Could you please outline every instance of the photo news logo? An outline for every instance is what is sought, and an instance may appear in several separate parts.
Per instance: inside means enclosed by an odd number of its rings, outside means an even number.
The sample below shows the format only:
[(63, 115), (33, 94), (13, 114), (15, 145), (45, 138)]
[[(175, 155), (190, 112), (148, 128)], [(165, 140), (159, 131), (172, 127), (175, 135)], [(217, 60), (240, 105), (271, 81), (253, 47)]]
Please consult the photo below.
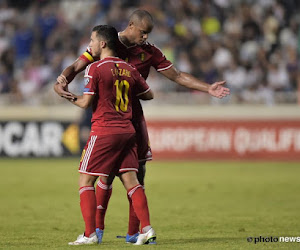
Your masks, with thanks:
[(247, 237), (247, 241), (250, 243), (253, 242), (254, 244), (261, 243), (277, 242), (284, 243), (300, 243), (300, 236), (290, 237), (282, 237), (284, 236), (275, 237), (271, 236), (267, 237), (260, 236), (258, 237)]

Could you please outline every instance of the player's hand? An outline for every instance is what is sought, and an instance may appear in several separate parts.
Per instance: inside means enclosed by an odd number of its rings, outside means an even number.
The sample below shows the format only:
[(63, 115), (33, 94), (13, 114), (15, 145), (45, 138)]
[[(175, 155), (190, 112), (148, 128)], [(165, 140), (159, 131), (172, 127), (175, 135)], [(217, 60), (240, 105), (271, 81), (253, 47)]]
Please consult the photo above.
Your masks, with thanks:
[(54, 86), (54, 91), (60, 96), (69, 100), (73, 100), (75, 98), (73, 94), (68, 91), (68, 87), (67, 86), (63, 87), (62, 84), (58, 83), (55, 83)]
[(230, 95), (230, 89), (223, 86), (226, 82), (224, 81), (220, 81), (222, 82), (216, 82), (209, 86), (208, 92), (210, 95), (221, 99), (222, 98), (227, 96)]
[(67, 79), (64, 75), (63, 76), (62, 74), (57, 77), (57, 82), (63, 86), (64, 87), (66, 87), (68, 84), (69, 83)]

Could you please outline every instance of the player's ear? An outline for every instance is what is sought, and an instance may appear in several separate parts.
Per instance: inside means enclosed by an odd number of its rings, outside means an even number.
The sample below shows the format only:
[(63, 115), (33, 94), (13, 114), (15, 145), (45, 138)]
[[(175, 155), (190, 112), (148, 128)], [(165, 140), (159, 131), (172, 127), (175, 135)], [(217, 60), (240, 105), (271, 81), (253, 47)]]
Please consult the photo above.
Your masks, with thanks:
[(105, 48), (107, 43), (104, 41), (100, 41), (100, 46), (101, 48)]
[(128, 25), (130, 29), (132, 29), (134, 25), (133, 21), (130, 21)]

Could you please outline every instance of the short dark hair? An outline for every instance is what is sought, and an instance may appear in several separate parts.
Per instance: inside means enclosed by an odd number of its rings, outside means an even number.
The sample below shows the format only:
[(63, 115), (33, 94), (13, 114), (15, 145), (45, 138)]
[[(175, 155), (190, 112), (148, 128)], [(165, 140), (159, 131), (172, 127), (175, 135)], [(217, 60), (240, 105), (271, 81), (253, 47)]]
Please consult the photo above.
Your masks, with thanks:
[(136, 10), (130, 15), (129, 20), (134, 22), (136, 20), (142, 21), (143, 19), (147, 19), (149, 23), (153, 25), (153, 18), (152, 16), (148, 11), (139, 9), (137, 10)]
[(116, 46), (118, 41), (118, 33), (115, 28), (109, 25), (97, 25), (99, 26), (95, 26), (92, 30), (94, 33), (95, 31), (97, 35), (105, 41), (106, 41), (108, 48), (113, 49), (111, 50), (116, 50)]

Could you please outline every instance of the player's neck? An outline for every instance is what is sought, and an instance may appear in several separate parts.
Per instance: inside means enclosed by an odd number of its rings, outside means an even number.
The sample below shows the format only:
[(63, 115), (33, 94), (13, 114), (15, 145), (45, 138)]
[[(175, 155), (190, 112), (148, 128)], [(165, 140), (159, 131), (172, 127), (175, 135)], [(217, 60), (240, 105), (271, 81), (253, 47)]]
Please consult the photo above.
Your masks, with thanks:
[(136, 45), (135, 43), (130, 42), (130, 38), (129, 40), (128, 35), (126, 29), (125, 30), (119, 33), (119, 38), (122, 43), (128, 47), (130, 47)]
[(101, 60), (107, 57), (115, 57), (116, 55), (116, 53), (112, 50), (110, 50), (106, 49), (108, 50), (103, 50), (101, 53), (100, 58)]

